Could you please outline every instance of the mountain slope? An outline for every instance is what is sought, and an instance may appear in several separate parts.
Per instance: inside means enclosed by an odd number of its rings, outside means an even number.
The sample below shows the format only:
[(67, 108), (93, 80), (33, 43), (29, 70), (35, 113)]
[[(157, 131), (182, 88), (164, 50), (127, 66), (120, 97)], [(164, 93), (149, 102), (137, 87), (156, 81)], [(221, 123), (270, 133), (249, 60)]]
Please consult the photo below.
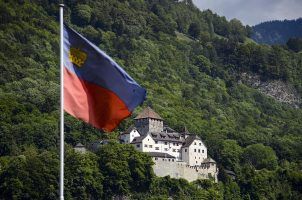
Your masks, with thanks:
[[(249, 35), (248, 27), (244, 27), (239, 20), (228, 21), (223, 17), (218, 16), (209, 11), (200, 12), (190, 1), (178, 2), (171, 0), (160, 1), (156, 0), (141, 1), (137, 0), (122, 1), (95, 0), (97, 1), (82, 1), (78, 4), (68, 0), (65, 10), (65, 21), (112, 56), (136, 80), (148, 90), (147, 100), (144, 106), (150, 105), (165, 119), (167, 124), (179, 131), (186, 125), (190, 131), (199, 134), (208, 147), (210, 155), (220, 164), (220, 185), (205, 181), (190, 184), (183, 180), (157, 179), (152, 176), (150, 159), (141, 154), (135, 153), (131, 147), (114, 144), (103, 148), (97, 154), (77, 155), (67, 146), (67, 164), (66, 193), (69, 198), (109, 198), (116, 195), (129, 195), (135, 199), (167, 198), (171, 196), (176, 199), (200, 198), (211, 199), (260, 199), (269, 196), (273, 199), (300, 199), (302, 143), (301, 135), (302, 125), (302, 110), (278, 102), (246, 84), (240, 82), (240, 74), (247, 72), (257, 74), (261, 80), (281, 80), (292, 87), (298, 95), (302, 95), (302, 64), (301, 55), (287, 50), (280, 46), (273, 47), (244, 42)], [(58, 156), (58, 96), (59, 92), (58, 47), (58, 2), (44, 0), (27, 2), (17, 1), (0, 2), (0, 71), (0, 108), (1, 112), (0, 133), (0, 198), (5, 199), (17, 198), (44, 199), (45, 190), (52, 195), (50, 199), (56, 199)], [(65, 132), (67, 145), (74, 145), (78, 142), (87, 144), (98, 139), (112, 137), (132, 124), (132, 119), (125, 120), (112, 135), (108, 136), (66, 114)], [(223, 169), (236, 171), (237, 179), (234, 181), (225, 174)]]
[(292, 20), (288, 20), (280, 21), (276, 20), (274, 21), (264, 22), (254, 26), (253, 29), (253, 33), (252, 38), (257, 42), (261, 44), (286, 44), (287, 41), (291, 38), (296, 38), (294, 37), (301, 38), (302, 36), (302, 18), (298, 18), (300, 19)]

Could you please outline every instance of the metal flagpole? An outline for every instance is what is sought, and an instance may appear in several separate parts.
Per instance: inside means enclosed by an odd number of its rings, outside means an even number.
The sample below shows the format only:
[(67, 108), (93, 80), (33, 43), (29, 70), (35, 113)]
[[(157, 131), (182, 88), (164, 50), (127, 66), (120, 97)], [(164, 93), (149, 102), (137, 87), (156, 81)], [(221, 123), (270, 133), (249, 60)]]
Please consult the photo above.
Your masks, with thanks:
[(64, 41), (63, 34), (63, 14), (64, 4), (60, 4), (60, 52), (60, 184), (60, 200), (64, 200), (64, 77), (63, 50)]

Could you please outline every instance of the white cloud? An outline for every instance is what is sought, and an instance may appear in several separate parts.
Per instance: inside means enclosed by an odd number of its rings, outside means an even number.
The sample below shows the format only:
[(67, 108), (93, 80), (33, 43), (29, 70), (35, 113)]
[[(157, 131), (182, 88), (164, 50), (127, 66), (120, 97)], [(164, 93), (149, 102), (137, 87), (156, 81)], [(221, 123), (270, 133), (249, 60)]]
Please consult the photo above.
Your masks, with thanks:
[(302, 0), (193, 0), (196, 6), (200, 8), (201, 10), (210, 9), (220, 15), (225, 16), (229, 19), (236, 18), (240, 20), (245, 24), (253, 25), (257, 24), (261, 22), (272, 20), (294, 19), (302, 17)]

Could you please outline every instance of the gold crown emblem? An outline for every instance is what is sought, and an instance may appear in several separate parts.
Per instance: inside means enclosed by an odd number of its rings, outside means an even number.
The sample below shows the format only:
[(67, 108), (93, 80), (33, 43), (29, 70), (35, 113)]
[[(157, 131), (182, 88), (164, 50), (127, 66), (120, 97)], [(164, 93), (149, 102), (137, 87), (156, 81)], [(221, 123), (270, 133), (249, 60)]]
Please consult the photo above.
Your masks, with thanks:
[(71, 47), (69, 53), (69, 57), (70, 61), (79, 67), (81, 67), (83, 65), (87, 58), (87, 54), (83, 51), (82, 52), (79, 48), (75, 48)]

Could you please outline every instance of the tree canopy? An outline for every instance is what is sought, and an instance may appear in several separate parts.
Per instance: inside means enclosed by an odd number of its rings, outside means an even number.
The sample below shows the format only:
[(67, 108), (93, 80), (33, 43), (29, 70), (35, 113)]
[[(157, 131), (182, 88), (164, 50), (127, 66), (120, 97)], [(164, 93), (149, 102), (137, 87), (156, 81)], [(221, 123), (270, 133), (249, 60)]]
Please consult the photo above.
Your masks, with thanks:
[[(66, 191), (67, 199), (102, 199), (125, 195), (133, 199), (197, 199), (301, 199), (302, 117), (302, 110), (279, 102), (242, 83), (240, 74), (245, 73), (257, 74), (261, 80), (279, 80), (293, 87), (297, 96), (302, 96), (302, 56), (291, 47), (279, 45), (272, 46), (257, 44), (250, 39), (251, 28), (236, 20), (230, 21), (208, 10), (202, 11), (198, 10), (191, 1), (157, 0), (116, 0), (108, 1), (102, 0), (84, 1), (66, 1), (65, 14), (65, 22), (82, 34), (111, 56), (139, 83), (148, 91), (146, 103), (140, 107), (111, 134), (105, 134), (87, 124), (66, 114), (65, 118), (66, 158)], [(59, 63), (59, 44), (58, 1), (40, 0), (26, 1), (0, 1), (0, 122), (0, 199), (58, 199), (58, 175)], [(192, 183), (167, 177), (161, 178), (155, 177), (152, 171), (152, 160), (147, 155), (135, 151), (133, 147), (114, 143), (104, 146), (96, 153), (79, 154), (71, 149), (79, 142), (88, 146), (91, 142), (104, 139), (116, 139), (118, 134), (133, 124), (133, 117), (146, 105), (152, 106), (165, 120), (166, 124), (179, 132), (185, 125), (190, 131), (200, 136), (208, 147), (209, 155), (218, 162), (220, 173), (220, 183), (213, 183), (208, 180), (200, 180)], [(233, 171), (236, 176), (234, 180), (225, 171)]]

